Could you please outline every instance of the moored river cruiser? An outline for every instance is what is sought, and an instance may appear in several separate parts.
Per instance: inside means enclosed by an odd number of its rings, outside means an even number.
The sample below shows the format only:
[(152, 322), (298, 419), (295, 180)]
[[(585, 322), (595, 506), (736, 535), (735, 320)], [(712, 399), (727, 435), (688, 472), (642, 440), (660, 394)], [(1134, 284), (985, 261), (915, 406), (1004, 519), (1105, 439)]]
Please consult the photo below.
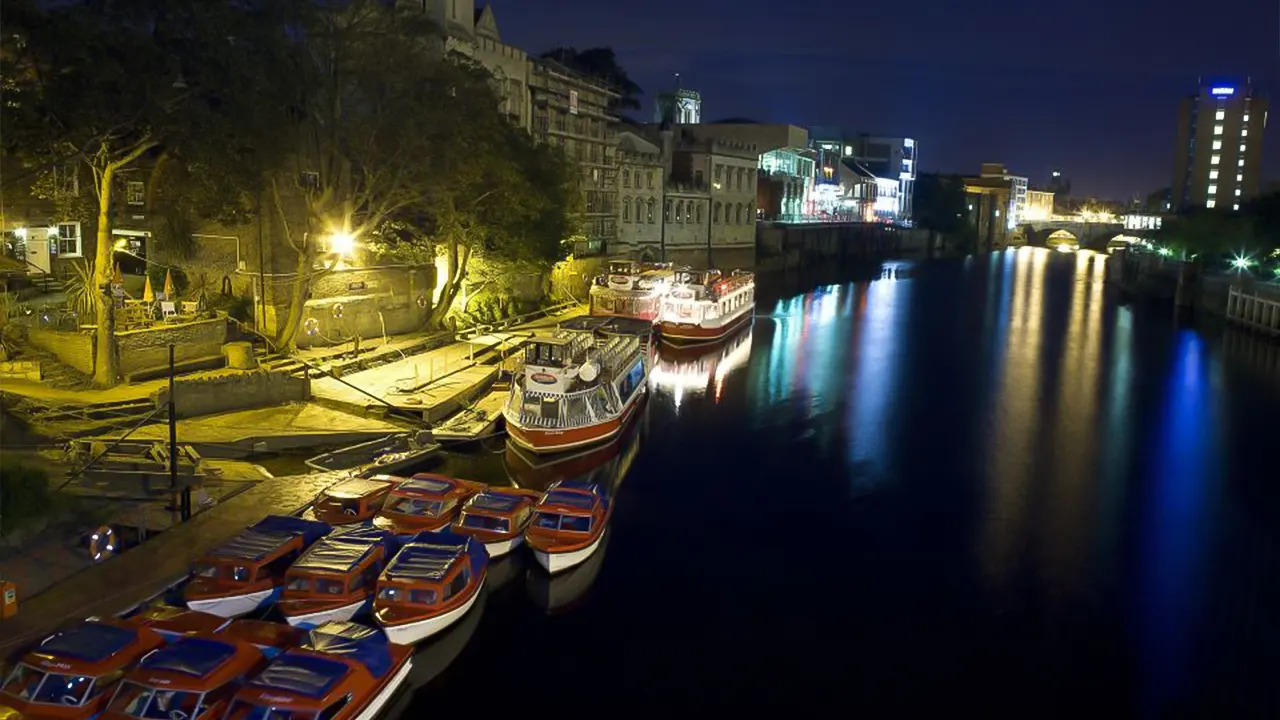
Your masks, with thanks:
[(682, 270), (675, 273), (675, 286), (663, 300), (658, 324), (663, 342), (672, 345), (693, 345), (717, 342), (749, 322), (754, 317), (754, 274), (748, 271), (736, 270), (725, 276), (719, 270)]
[(630, 260), (615, 260), (609, 262), (605, 273), (597, 277), (590, 290), (590, 314), (598, 316), (616, 316), (655, 321), (659, 315), (661, 301), (670, 289), (674, 274), (671, 264), (642, 263)]

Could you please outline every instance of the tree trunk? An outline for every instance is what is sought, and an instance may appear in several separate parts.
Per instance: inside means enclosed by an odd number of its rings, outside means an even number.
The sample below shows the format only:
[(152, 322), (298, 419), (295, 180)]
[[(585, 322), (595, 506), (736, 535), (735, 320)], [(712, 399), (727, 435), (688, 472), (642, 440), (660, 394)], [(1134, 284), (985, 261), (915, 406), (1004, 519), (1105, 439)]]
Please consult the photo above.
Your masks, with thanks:
[(445, 286), (442, 288), (439, 300), (433, 309), (427, 325), (433, 328), (442, 328), (449, 312), (453, 305), (465, 276), (465, 270), (471, 254), (471, 250), (469, 246), (463, 248), (459, 257), (458, 242), (451, 240), (447, 256), (448, 261)]
[(289, 311), (285, 325), (278, 329), (277, 338), (277, 351), (293, 353), (297, 347), (297, 336), (301, 323), (309, 288), (312, 281), (312, 261), (310, 249), (310, 245), (304, 240), (303, 250), (299, 254), (297, 270), (297, 278), (291, 293)]
[(94, 380), (100, 386), (111, 386), (117, 383), (119, 365), (116, 350), (114, 307), (115, 300), (111, 291), (111, 281), (114, 275), (113, 251), (110, 232), (110, 208), (112, 185), (115, 168), (108, 164), (99, 178), (98, 198), (99, 202), (96, 241), (94, 281), (99, 295), (96, 311), (96, 354)]

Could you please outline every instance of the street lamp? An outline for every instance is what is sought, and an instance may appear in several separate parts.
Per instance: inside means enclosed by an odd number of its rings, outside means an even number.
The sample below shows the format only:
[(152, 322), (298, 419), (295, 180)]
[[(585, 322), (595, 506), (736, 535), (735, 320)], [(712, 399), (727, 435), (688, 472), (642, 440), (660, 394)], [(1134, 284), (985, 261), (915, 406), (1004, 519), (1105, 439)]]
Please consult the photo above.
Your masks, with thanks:
[(329, 244), (331, 252), (347, 257), (351, 256), (355, 248), (355, 236), (351, 233), (342, 231), (332, 233), (329, 237)]

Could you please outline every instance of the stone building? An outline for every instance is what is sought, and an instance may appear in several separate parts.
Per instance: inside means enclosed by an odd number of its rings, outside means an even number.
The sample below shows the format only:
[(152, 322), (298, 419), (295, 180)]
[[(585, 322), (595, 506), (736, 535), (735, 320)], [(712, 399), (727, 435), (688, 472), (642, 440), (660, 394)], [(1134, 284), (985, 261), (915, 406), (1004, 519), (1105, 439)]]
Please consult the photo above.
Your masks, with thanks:
[(664, 167), (660, 147), (631, 132), (621, 132), (618, 136), (616, 157), (619, 169), (619, 200), (617, 213), (618, 243), (609, 250), (611, 256), (651, 260), (657, 260), (661, 255), (663, 225), (662, 221), (664, 190)]

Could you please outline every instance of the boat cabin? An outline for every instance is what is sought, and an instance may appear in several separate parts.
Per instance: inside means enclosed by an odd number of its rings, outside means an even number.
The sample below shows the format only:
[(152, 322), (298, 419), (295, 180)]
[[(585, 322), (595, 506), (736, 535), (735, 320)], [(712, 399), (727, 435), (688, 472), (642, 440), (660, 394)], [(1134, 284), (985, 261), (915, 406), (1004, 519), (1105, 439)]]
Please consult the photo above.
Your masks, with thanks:
[(425, 530), (437, 530), (445, 527), (453, 521), (462, 503), (471, 496), (485, 489), (485, 484), (435, 474), (419, 473), (399, 484), (390, 494), (385, 505), (375, 518), (375, 524), (401, 535), (410, 535)]
[(47, 718), (86, 719), (99, 715), (125, 670), (142, 657), (163, 644), (163, 637), (152, 629), (111, 621), (85, 621), (54, 633), (24, 655), (9, 672), (0, 686), (0, 704), (16, 709), (24, 718)]
[(146, 656), (120, 683), (104, 715), (102, 720), (212, 720), (223, 715), (242, 679), (264, 666), (266, 661), (262, 653), (252, 645), (234, 640), (194, 636), (183, 638)]
[(403, 479), (389, 475), (376, 475), (370, 478), (351, 478), (343, 480), (323, 490), (318, 494), (314, 504), (314, 512), (317, 519), (335, 526), (363, 522), (372, 518), (383, 506), (389, 493)]
[(242, 615), (269, 603), (283, 584), (285, 573), (307, 547), (331, 530), (326, 523), (289, 516), (269, 516), (196, 561), (191, 578), (184, 589), (184, 598), (190, 608), (228, 617)]
[(604, 519), (605, 503), (603, 491), (598, 485), (563, 481), (555, 484), (545, 493), (539, 502), (530, 529), (540, 534), (563, 535), (569, 539), (580, 536), (593, 535)]
[(377, 579), (384, 565), (394, 554), (399, 544), (394, 534), (385, 529), (368, 526), (358, 526), (353, 529), (328, 535), (311, 546), (286, 573), (284, 590), (277, 606), (291, 625), (312, 625), (332, 619), (349, 620), (371, 600)]
[(518, 488), (491, 488), (467, 500), (454, 526), (456, 532), (472, 536), (486, 543), (509, 538), (522, 532), (531, 518), (534, 506), (542, 494), (536, 491)]
[(452, 533), (438, 532), (425, 532), (417, 535), (401, 549), (384, 570), (379, 579), (374, 605), (375, 618), (390, 633), (397, 626), (420, 621), (447, 613), (472, 599), (482, 583), (488, 555), (477, 539)]
[(405, 677), (412, 648), (391, 643), (382, 633), (370, 627), (348, 622), (328, 622), (310, 631), (300, 647), (284, 652), (237, 691), (225, 720), (344, 720), (357, 717), (374, 717)]

